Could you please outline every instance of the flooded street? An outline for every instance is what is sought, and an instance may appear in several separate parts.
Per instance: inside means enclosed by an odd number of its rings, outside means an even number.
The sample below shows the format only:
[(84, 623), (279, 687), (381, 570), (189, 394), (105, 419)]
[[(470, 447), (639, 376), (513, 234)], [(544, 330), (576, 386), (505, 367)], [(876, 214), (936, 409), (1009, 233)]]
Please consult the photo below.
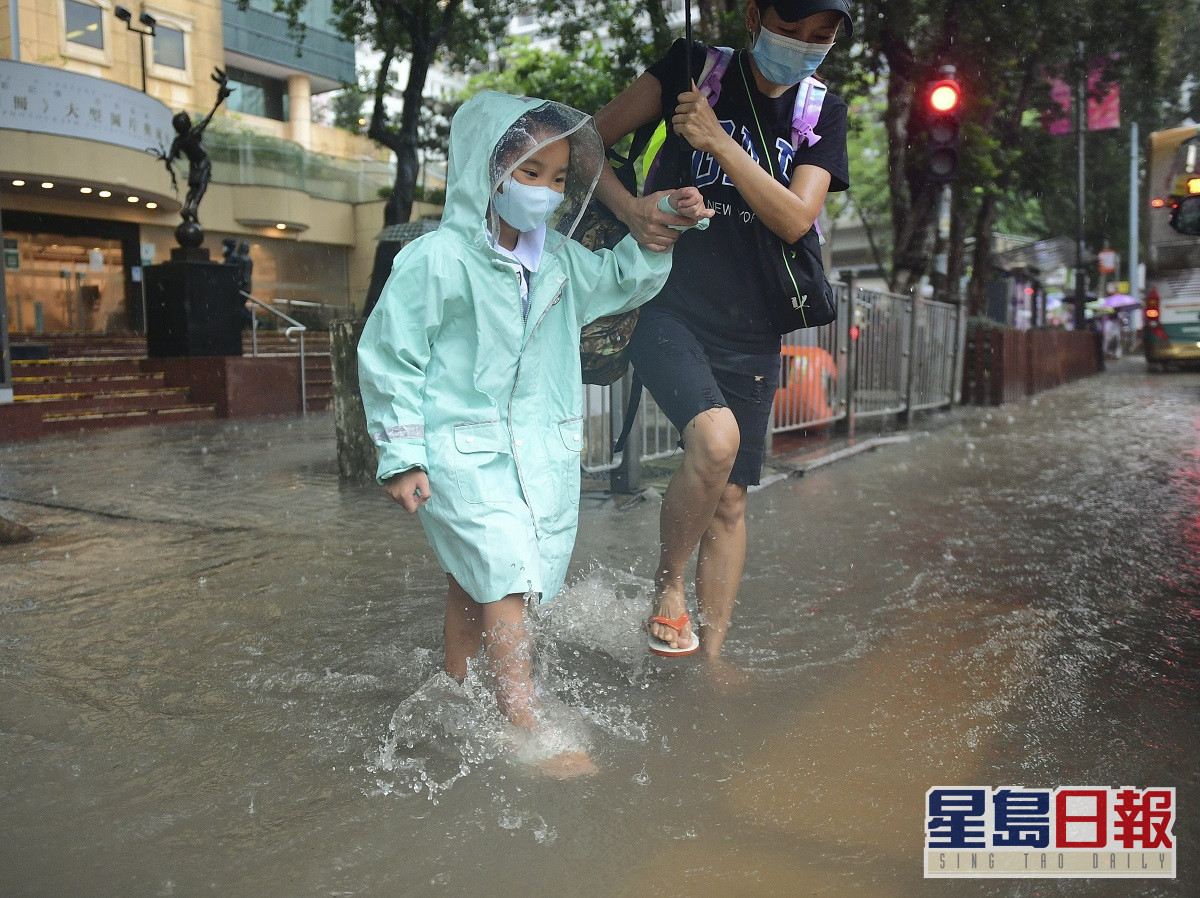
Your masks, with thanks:
[[(0, 446), (0, 513), (36, 530), (36, 541), (0, 549), (0, 892), (20, 896), (111, 895), (865, 896), (1188, 896), (1200, 893), (1200, 373), (1150, 376), (1136, 359), (1100, 375), (1007, 407), (957, 410), (900, 442), (770, 484), (750, 495), (748, 567), (725, 657), (745, 679), (646, 653), (644, 629), (656, 551), (659, 502), (653, 495), (623, 510), (601, 492), (585, 492), (571, 585), (537, 620), (537, 673), (559, 737), (592, 752), (599, 775), (565, 783), (537, 774), (529, 746), (513, 746), (485, 686), (472, 677), (462, 687), (439, 675), (445, 584), (418, 525), (375, 488), (338, 485), (331, 418), (185, 425)], [(924, 794), (934, 785), (1176, 787), (1177, 880), (924, 880)]]

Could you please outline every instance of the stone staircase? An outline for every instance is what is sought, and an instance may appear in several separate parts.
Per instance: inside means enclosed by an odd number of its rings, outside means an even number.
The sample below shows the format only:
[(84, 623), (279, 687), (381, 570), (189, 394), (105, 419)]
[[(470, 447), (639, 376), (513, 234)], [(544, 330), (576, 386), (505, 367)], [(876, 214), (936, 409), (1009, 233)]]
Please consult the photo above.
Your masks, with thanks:
[(12, 361), (14, 402), (38, 406), (45, 433), (71, 433), (77, 430), (212, 419), (216, 417), (215, 406), (192, 403), (189, 389), (165, 387), (162, 373), (143, 373), (140, 358), (113, 355), (103, 357), (73, 357)]
[[(329, 333), (325, 331), (308, 331), (305, 335), (305, 367), (307, 406), (309, 412), (327, 411), (331, 406), (333, 393), (329, 341)], [(286, 339), (281, 332), (259, 330), (257, 340), (258, 355), (263, 356), (299, 357), (299, 344)], [(243, 335), (243, 351), (246, 356), (252, 355), (252, 336), (246, 331)]]
[[(163, 373), (144, 371), (145, 339), (139, 335), (11, 335), (14, 402), (39, 408), (44, 433), (68, 433), (89, 429), (206, 420), (217, 417), (216, 406), (192, 401), (190, 388), (165, 386)], [(306, 335), (307, 408), (310, 412), (327, 410), (333, 397), (327, 333), (311, 332)], [(299, 358), (298, 345), (287, 341), (280, 333), (259, 331), (258, 342), (259, 355)], [(250, 336), (245, 334), (245, 355), (251, 354)]]

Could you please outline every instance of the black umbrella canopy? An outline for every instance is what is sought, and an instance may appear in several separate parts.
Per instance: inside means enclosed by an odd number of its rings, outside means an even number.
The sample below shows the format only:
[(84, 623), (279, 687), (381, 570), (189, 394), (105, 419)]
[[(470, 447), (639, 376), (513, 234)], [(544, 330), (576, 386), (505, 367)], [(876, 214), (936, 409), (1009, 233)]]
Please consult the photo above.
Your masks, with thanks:
[(440, 218), (422, 218), (414, 221), (387, 226), (377, 234), (375, 239), (380, 242), (408, 242), (437, 229), (440, 224)]

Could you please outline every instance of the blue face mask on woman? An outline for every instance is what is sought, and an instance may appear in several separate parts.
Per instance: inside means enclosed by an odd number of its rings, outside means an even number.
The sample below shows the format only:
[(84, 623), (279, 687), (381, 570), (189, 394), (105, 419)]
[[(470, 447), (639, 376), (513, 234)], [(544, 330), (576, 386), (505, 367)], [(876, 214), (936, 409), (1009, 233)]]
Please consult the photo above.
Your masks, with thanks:
[(814, 73), (831, 49), (832, 44), (818, 44), (801, 41), (774, 33), (761, 26), (759, 33), (750, 51), (760, 72), (768, 81), (781, 86), (791, 86), (799, 83)]
[(564, 194), (547, 186), (532, 186), (524, 184), (511, 177), (504, 185), (503, 193), (498, 192), (493, 195), (492, 202), (498, 216), (521, 233), (535, 230), (546, 222), (563, 200)]

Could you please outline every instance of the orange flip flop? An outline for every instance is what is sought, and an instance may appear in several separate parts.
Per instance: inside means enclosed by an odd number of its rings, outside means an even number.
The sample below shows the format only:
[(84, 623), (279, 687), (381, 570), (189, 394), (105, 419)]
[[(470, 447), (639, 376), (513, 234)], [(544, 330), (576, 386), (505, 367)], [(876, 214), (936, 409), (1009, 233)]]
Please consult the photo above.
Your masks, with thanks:
[[(648, 648), (652, 653), (666, 657), (673, 657), (689, 655), (697, 651), (700, 645), (699, 636), (693, 631), (691, 643), (674, 648), (670, 644), (655, 637), (651, 634), (648, 638)], [(669, 627), (678, 633), (682, 633), (683, 629), (690, 622), (690, 615), (685, 611), (678, 618), (672, 619), (659, 615), (651, 616), (648, 622)]]

